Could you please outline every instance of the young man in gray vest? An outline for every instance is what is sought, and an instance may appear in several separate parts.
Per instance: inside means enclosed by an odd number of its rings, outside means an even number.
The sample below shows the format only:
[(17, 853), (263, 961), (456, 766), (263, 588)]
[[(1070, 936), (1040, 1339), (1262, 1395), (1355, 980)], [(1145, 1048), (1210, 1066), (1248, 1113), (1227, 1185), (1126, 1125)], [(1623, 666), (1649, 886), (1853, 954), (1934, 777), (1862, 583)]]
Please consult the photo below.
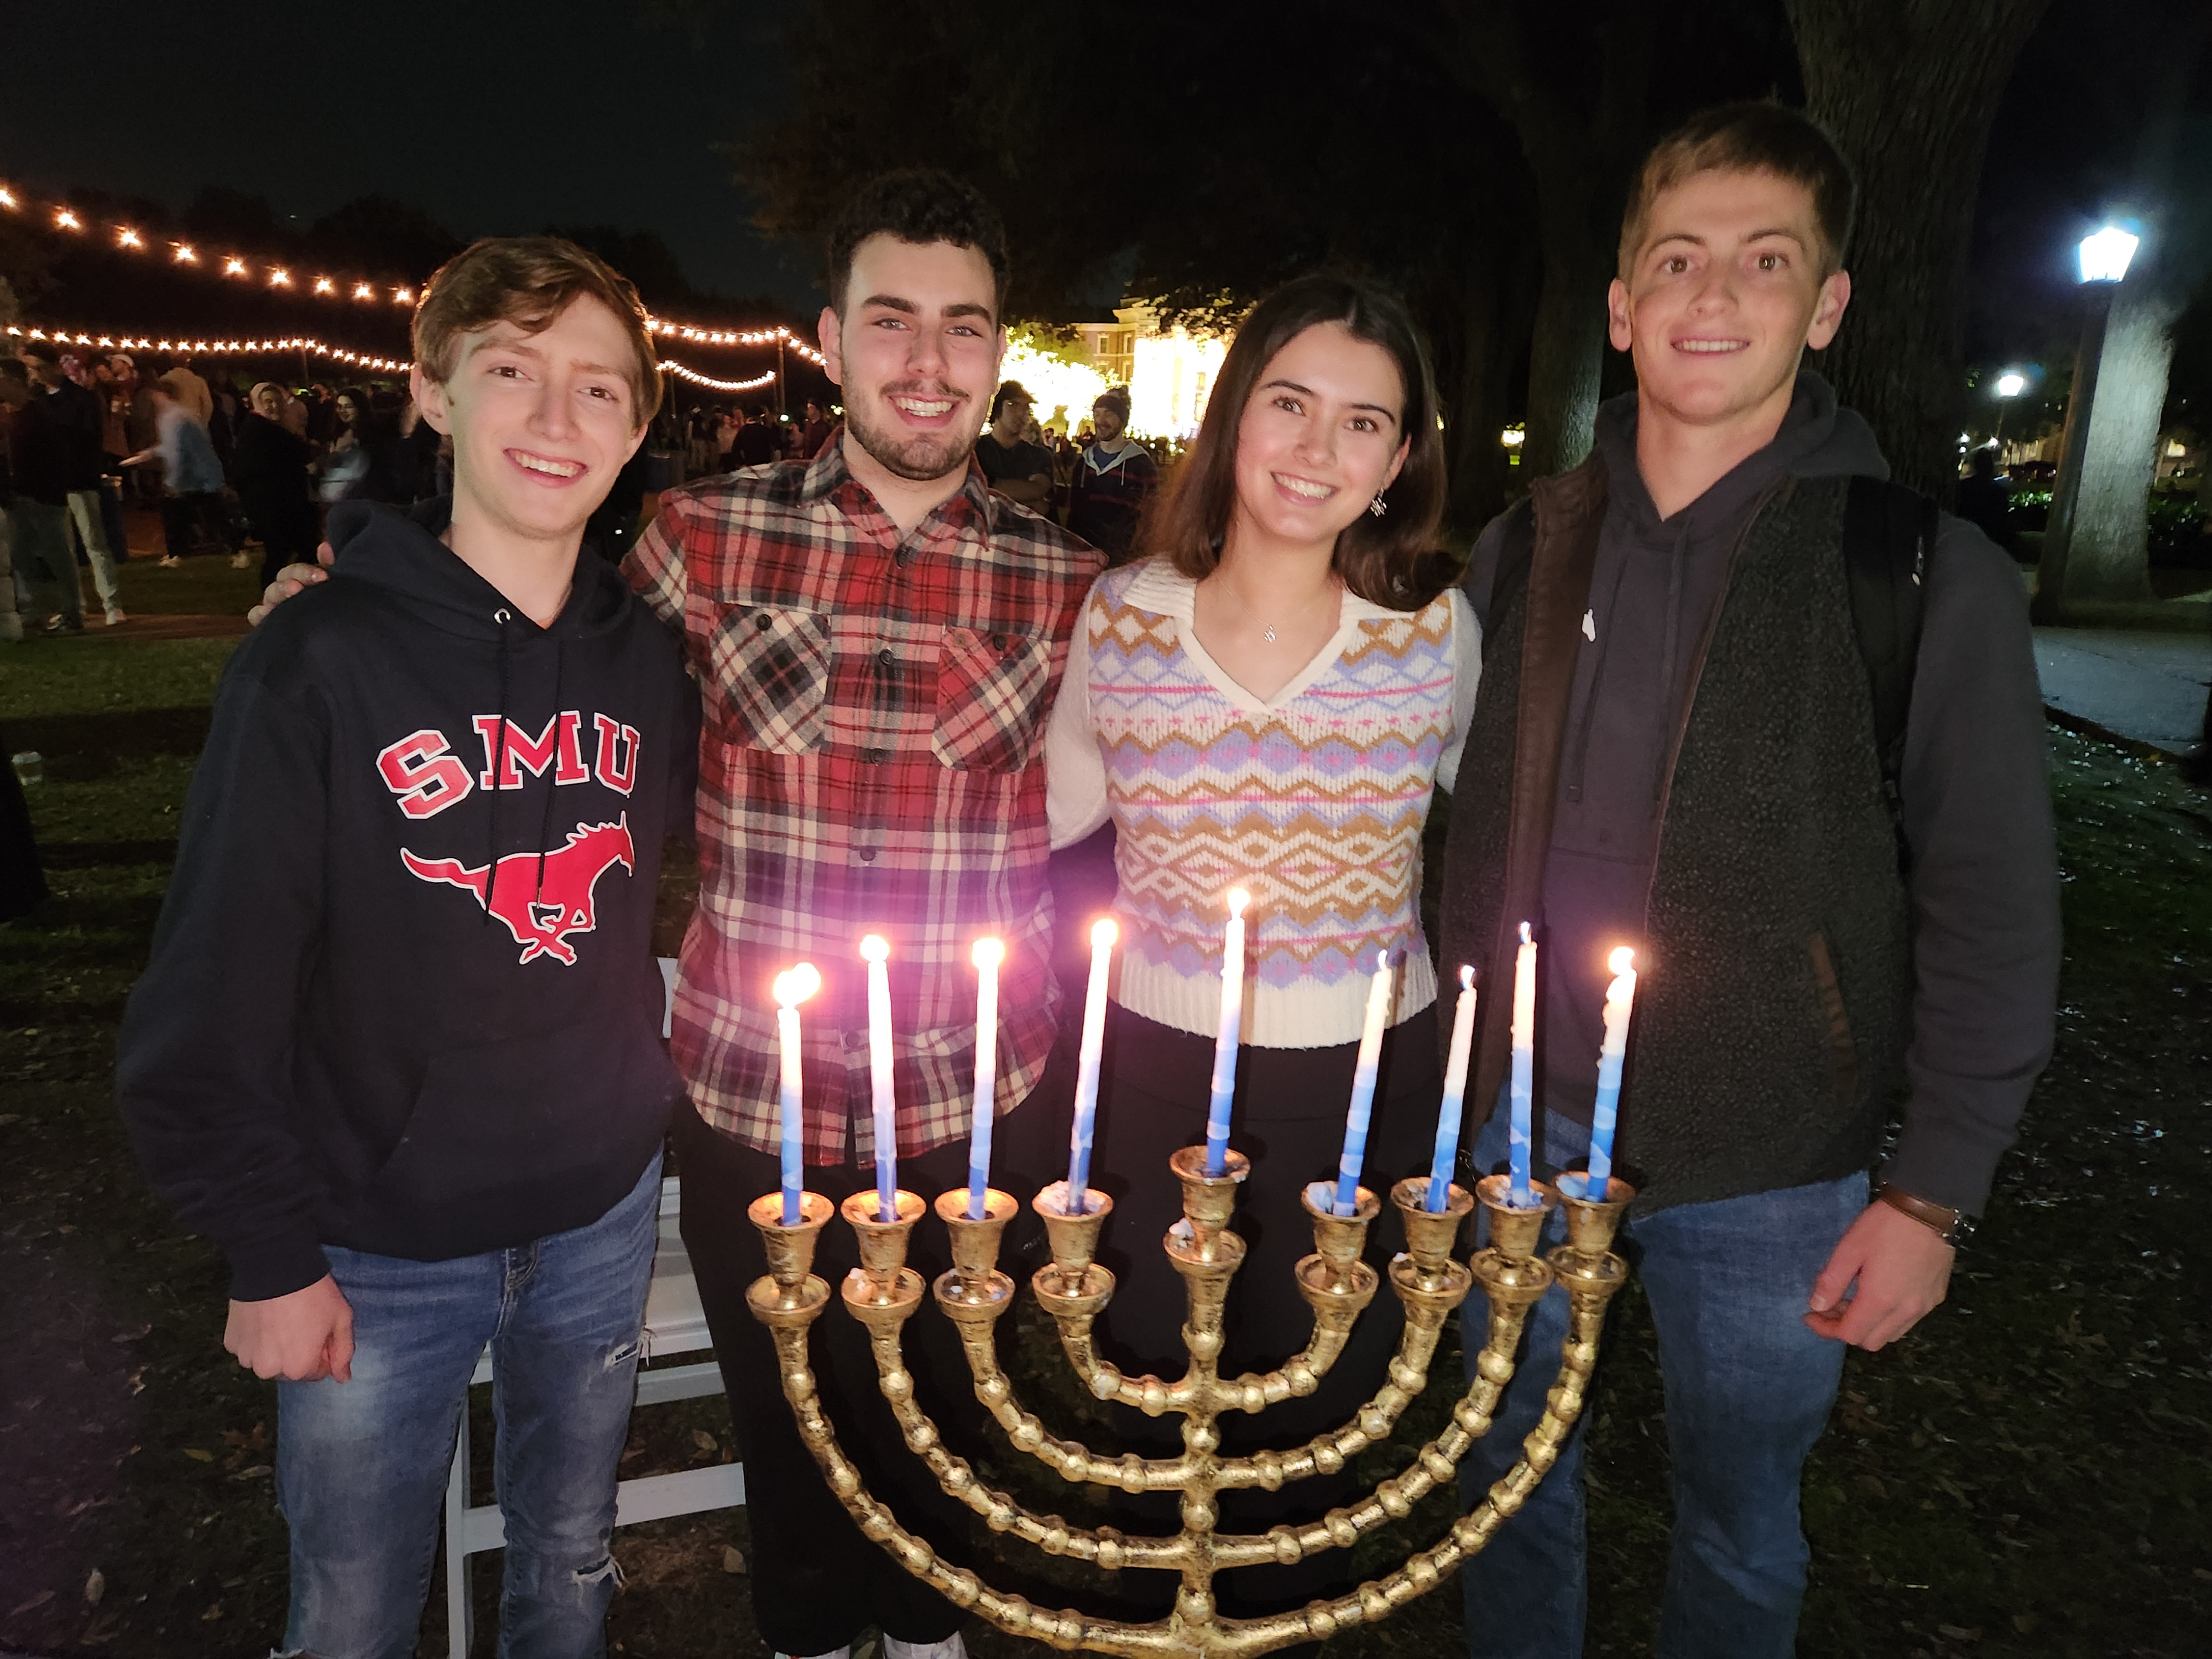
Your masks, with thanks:
[[(1536, 1161), (1547, 1175), (1587, 1157), (1609, 951), (1633, 945), (1641, 976), (1615, 1158), (1640, 1192), (1626, 1231), (1659, 1335), (1676, 1511), (1658, 1651), (1674, 1659), (1790, 1655), (1806, 1575), (1799, 1476), (1837, 1395), (1845, 1345), (1880, 1349), (1943, 1300), (1957, 1239), (1980, 1207), (2051, 1042), (2060, 933), (2045, 733), (2022, 591), (2012, 562), (1975, 529), (1893, 488), (1869, 428), (1799, 361), (1835, 337), (1851, 292), (1841, 264), (1854, 186), (1831, 141), (1808, 119), (1770, 104), (1710, 111), (1659, 144), (1632, 192), (1609, 303), (1612, 343), (1633, 356), (1638, 389), (1600, 410), (1594, 454), (1492, 523), (1478, 542), (1466, 586), (1486, 630), (1483, 684), (1455, 798), (1442, 902), (1444, 962), (1474, 963), (1486, 987), (1471, 1099), (1498, 1100), (1508, 1061), (1512, 941), (1525, 920), (1541, 941)], [(1578, 1656), (1585, 1617), (1580, 1432), (1534, 1495), (1463, 1574), (1472, 1654)], [(1515, 1462), (1553, 1377), (1566, 1308), (1556, 1289), (1532, 1316), (1522, 1369), (1462, 1475), (1471, 1504)], [(1874, 580), (1884, 617), (1921, 619), (1918, 651), (1863, 622), (1851, 580), (1902, 536), (1894, 577)], [(1502, 1102), (1472, 1152), (1485, 1172), (1507, 1154)], [(1903, 1080), (1903, 1126), (1869, 1193), (1895, 1083)]]

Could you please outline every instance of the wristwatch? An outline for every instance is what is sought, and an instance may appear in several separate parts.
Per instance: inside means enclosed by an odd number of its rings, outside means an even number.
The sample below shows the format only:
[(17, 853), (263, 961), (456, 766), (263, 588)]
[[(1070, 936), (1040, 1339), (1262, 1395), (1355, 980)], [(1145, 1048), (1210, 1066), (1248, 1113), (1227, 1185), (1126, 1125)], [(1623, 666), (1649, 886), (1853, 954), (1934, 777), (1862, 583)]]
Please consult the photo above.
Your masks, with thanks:
[(1946, 1243), (1958, 1248), (1972, 1237), (1976, 1224), (1973, 1218), (1957, 1210), (1932, 1202), (1886, 1182), (1875, 1188), (1875, 1198), (1933, 1231)]

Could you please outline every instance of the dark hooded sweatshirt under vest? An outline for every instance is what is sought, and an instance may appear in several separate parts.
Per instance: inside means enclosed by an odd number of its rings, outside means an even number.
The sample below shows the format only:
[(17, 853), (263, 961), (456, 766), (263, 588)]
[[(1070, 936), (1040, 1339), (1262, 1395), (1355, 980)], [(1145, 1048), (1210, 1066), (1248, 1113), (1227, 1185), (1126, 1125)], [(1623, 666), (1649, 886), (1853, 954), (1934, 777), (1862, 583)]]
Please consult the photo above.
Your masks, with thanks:
[(155, 1189), (230, 1258), (234, 1299), (261, 1301), (305, 1287), (327, 1273), (324, 1244), (426, 1261), (490, 1252), (592, 1223), (632, 1188), (662, 1141), (682, 1089), (661, 1042), (662, 985), (650, 944), (663, 837), (690, 835), (698, 715), (673, 639), (608, 564), (584, 553), (561, 615), (540, 629), (439, 540), (450, 509), (441, 500), (402, 512), (351, 503), (331, 513), (332, 578), (281, 606), (229, 659), (183, 814), (177, 860), (145, 973), (131, 995), (120, 1037), (117, 1085), (123, 1113)]
[(1869, 429), (1808, 372), (1776, 439), (1668, 520), (1660, 520), (1637, 471), (1635, 396), (1601, 409), (1594, 455), (1493, 522), (1478, 543), (1466, 587), (1486, 629), (1482, 688), (1452, 805), (1442, 906), (1443, 962), (1474, 964), (1484, 984), (1471, 1100), (1494, 1102), (1507, 1066), (1512, 934), (1526, 919), (1542, 942), (1537, 1091), (1551, 1111), (1589, 1121), (1610, 948), (1633, 945), (1641, 975), (1615, 1156), (1646, 1210), (1833, 1179), (1874, 1163), (1899, 1077), (1910, 1085), (1901, 1133), (1884, 1177), (1929, 1200), (1977, 1212), (2051, 1043), (2060, 938), (2045, 739), (2021, 584), (2014, 564), (1969, 525), (1945, 515), (1929, 558), (1924, 617), (1900, 781), (1902, 826), (1884, 797), (1867, 675), (1847, 600), (1841, 528), (1849, 477), (1888, 476)]

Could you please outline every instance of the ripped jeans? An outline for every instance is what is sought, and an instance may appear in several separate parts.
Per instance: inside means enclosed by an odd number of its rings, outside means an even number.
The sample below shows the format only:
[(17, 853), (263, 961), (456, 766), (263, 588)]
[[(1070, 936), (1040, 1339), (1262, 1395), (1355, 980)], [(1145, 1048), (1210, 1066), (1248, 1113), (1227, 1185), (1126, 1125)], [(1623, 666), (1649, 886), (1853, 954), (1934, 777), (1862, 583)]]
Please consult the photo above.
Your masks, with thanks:
[(408, 1659), (414, 1652), (439, 1536), (441, 1504), (470, 1377), (487, 1342), (494, 1352), (496, 1491), (507, 1532), (498, 1651), (501, 1659), (594, 1659), (604, 1651), (604, 1620), (618, 1579), (610, 1553), (618, 1468), (632, 1402), (644, 1304), (656, 1242), (661, 1160), (657, 1153), (633, 1190), (594, 1224), (506, 1250), (426, 1263), (326, 1247), (333, 1275), (353, 1309), (355, 1346), (350, 1381), (280, 1384), (276, 1493), (290, 1528), (290, 1601), (283, 1650), (327, 1659)]

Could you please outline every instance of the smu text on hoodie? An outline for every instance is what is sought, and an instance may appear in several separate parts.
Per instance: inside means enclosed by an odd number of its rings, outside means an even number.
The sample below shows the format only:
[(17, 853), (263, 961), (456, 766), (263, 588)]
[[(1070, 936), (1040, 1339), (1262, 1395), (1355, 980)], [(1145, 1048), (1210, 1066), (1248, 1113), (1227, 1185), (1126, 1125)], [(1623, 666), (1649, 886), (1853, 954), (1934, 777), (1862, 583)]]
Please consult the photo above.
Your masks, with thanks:
[(681, 1088), (659, 1038), (661, 989), (650, 943), (662, 840), (690, 832), (697, 709), (673, 640), (608, 567), (586, 553), (560, 617), (540, 629), (441, 544), (443, 502), (406, 514), (354, 505), (332, 514), (333, 579), (281, 607), (232, 658), (189, 800), (150, 964), (126, 1011), (118, 1073), (120, 1102), (152, 1179), (184, 1222), (226, 1249), (240, 1300), (280, 1295), (322, 1276), (325, 1243), (428, 1261), (503, 1248), (592, 1222), (630, 1188), (659, 1142)]

